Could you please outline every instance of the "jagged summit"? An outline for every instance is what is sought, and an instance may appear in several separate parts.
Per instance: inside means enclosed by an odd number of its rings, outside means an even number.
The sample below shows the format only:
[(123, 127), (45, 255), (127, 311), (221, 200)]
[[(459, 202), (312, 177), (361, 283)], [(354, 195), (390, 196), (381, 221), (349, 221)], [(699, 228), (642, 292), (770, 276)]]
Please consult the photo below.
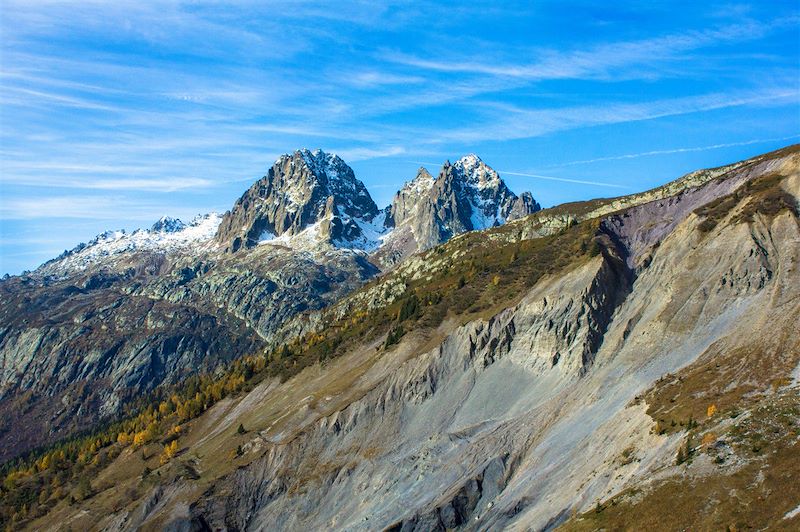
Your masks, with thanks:
[(226, 252), (233, 252), (265, 242), (304, 247), (322, 242), (343, 248), (353, 248), (372, 251), (388, 243), (390, 250), (379, 255), (395, 257), (384, 264), (391, 264), (413, 252), (432, 247), (462, 232), (489, 228), (534, 212), (540, 208), (529, 193), (518, 198), (505, 184), (498, 174), (475, 154), (466, 155), (454, 163), (446, 162), (436, 179), (424, 167), (398, 191), (391, 205), (380, 212), (362, 182), (357, 179), (352, 170), (340, 157), (320, 150), (301, 149), (280, 157), (266, 175), (252, 186), (225, 216), (216, 237)]
[(386, 264), (394, 264), (416, 251), (428, 249), (448, 240), (455, 235), (469, 231), (487, 229), (538, 211), (540, 207), (529, 192), (518, 197), (506, 186), (499, 174), (474, 154), (468, 154), (453, 163), (446, 161), (435, 179), (425, 168), (420, 168), (415, 178), (405, 184), (395, 196), (386, 217), (386, 226), (394, 229), (393, 234), (385, 239), (388, 245), (379, 258)]
[(166, 216), (162, 216), (151, 228), (151, 232), (168, 233), (174, 233), (182, 230), (186, 228), (186, 225), (179, 219)]
[(364, 237), (359, 223), (371, 222), (378, 213), (378, 209), (362, 182), (357, 179), (352, 170), (340, 157), (317, 150), (302, 149), (279, 157), (266, 175), (251, 186), (224, 217), (216, 238), (226, 251), (234, 252), (283, 235), (294, 236), (316, 224), (322, 238), (331, 241), (355, 241)]
[(388, 208), (387, 216), (385, 224), (388, 227), (395, 227), (415, 215), (424, 201), (423, 198), (429, 194), (435, 183), (435, 178), (430, 174), (426, 168), (420, 167), (415, 177), (411, 180), (405, 183), (401, 189), (397, 192), (391, 204)]
[(469, 153), (458, 160), (452, 165), (465, 179), (465, 181), (480, 189), (491, 188), (496, 188), (501, 186), (502, 181), (498, 173), (493, 169), (484, 163), (480, 157), (473, 153)]
[(188, 224), (176, 218), (163, 216), (149, 228), (128, 233), (124, 230), (107, 231), (42, 265), (36, 272), (46, 275), (58, 276), (109, 260), (119, 261), (124, 255), (144, 251), (161, 253), (189, 247), (231, 253), (265, 244), (298, 250), (325, 251), (335, 248), (369, 253), (373, 263), (388, 269), (415, 252), (431, 248), (462, 232), (490, 228), (535, 212), (540, 207), (528, 192), (518, 197), (505, 185), (499, 174), (474, 154), (469, 154), (452, 163), (446, 160), (436, 178), (424, 167), (419, 168), (415, 177), (403, 185), (389, 206), (379, 211), (365, 186), (340, 156), (319, 149), (311, 150), (304, 148), (278, 157), (266, 175), (254, 183), (222, 217), (214, 213), (197, 218)]

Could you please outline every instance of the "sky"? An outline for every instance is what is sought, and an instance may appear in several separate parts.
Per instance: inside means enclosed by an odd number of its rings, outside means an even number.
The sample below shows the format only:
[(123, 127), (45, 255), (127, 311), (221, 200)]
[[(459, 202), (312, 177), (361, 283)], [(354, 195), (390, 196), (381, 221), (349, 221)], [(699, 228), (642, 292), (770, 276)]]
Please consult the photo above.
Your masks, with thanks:
[(693, 170), (730, 163), (800, 141), (800, 8), (798, 2), (603, 2), (593, 1), (483, 2), (127, 1), (0, 0), (0, 273), (18, 274), (107, 229), (147, 227), (164, 214), (186, 220), (209, 211), (224, 212), (282, 154), (303, 147), (335, 152), (347, 161), (381, 207), (389, 203), (394, 192), (424, 164), (435, 176), (443, 162), (473, 152), (498, 171), (514, 192), (529, 190), (543, 206), (584, 199), (622, 195), (651, 188)]

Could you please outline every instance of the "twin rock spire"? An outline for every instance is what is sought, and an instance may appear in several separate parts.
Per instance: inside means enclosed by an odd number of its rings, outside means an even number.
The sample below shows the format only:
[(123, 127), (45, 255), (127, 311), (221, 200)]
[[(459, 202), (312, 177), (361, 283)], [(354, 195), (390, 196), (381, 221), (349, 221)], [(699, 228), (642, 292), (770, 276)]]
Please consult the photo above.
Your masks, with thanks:
[(436, 179), (423, 168), (397, 192), (390, 206), (380, 211), (363, 184), (356, 178), (351, 168), (339, 157), (319, 150), (311, 151), (303, 149), (280, 157), (266, 175), (250, 187), (224, 216), (215, 238), (227, 252), (235, 252), (278, 237), (287, 237), (316, 231), (315, 237), (339, 247), (352, 247), (377, 252), (386, 262), (393, 263), (416, 251), (435, 246), (462, 232), (488, 228), (535, 212), (541, 208), (527, 191), (518, 197), (508, 188), (498, 174), (475, 155), (467, 155), (453, 164), (446, 162)]

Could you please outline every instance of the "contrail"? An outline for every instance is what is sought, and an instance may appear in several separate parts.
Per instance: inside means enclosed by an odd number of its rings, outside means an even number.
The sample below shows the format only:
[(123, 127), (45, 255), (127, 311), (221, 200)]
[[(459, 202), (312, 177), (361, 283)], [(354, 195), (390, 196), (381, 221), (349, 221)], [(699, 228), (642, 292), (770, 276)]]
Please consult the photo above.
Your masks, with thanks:
[(567, 178), (524, 173), (497, 170), (500, 175), (504, 174), (517, 176), (530, 177), (539, 179), (556, 181), (579, 184), (626, 189), (624, 188), (630, 188), (623, 185), (601, 182), (580, 180)]
[(630, 159), (649, 156), (679, 153), (690, 152), (696, 152), (722, 148), (749, 145), (768, 142), (782, 141), (800, 138), (799, 134), (785, 137), (764, 139), (757, 139), (739, 142), (718, 144), (699, 147), (680, 148), (664, 150), (657, 150), (625, 155), (604, 157), (592, 159), (573, 161), (555, 165), (551, 165), (551, 167), (561, 167), (606, 161)]
[(436, 163), (436, 162), (415, 161), (407, 161), (414, 164), (417, 164), (431, 166), (435, 167), (442, 166), (443, 162)]

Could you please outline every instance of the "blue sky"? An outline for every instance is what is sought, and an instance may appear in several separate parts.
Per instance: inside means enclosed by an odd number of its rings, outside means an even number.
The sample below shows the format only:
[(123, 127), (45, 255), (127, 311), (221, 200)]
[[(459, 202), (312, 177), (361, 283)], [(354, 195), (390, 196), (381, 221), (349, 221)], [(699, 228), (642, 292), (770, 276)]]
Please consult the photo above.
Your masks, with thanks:
[(320, 147), (345, 157), (381, 207), (423, 161), (433, 174), (442, 162), (473, 151), (499, 171), (514, 191), (530, 190), (544, 206), (581, 199), (625, 194), (655, 186), (694, 169), (727, 163), (800, 141), (800, 13), (797, 2), (469, 2), (280, 2), (193, 2), (3, 0), (0, 9), (0, 171), (0, 272), (19, 273), (106, 229), (146, 227), (163, 214), (189, 219), (196, 213), (226, 210), (251, 182), (263, 175), (277, 156), (300, 147)]

